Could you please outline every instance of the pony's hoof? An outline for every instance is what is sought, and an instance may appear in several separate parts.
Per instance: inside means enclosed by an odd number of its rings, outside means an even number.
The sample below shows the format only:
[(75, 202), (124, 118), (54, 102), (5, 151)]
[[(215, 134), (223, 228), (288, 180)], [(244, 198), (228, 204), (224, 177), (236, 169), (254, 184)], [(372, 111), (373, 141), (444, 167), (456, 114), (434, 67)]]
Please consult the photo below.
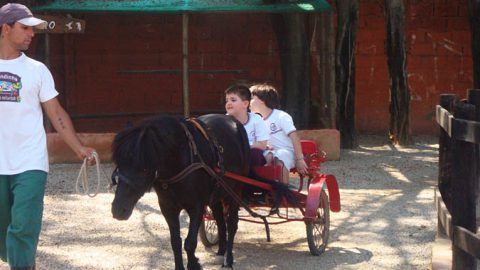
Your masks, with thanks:
[(222, 265), (222, 269), (234, 269), (233, 266), (234, 265), (230, 266)]
[(203, 268), (201, 264), (199, 263), (197, 258), (196, 258), (192, 260), (187, 264), (187, 269), (190, 270), (202, 270)]
[(224, 263), (224, 256), (218, 255), (216, 255), (214, 261), (215, 264), (218, 265), (223, 265)]
[(187, 269), (189, 270), (203, 270), (203, 267), (199, 264), (195, 264), (197, 265), (187, 266)]

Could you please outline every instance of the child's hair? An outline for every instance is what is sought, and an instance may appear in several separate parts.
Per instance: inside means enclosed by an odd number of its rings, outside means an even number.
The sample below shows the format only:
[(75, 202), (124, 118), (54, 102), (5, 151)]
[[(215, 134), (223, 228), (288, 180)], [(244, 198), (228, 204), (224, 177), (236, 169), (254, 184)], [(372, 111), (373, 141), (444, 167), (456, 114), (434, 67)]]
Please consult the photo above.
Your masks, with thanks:
[(251, 93), (248, 86), (244, 84), (234, 84), (226, 89), (224, 94), (226, 95), (229, 94), (234, 94), (239, 96), (242, 101), (246, 101), (244, 100), (250, 101), (251, 99)]
[(280, 107), (280, 100), (279, 95), (277, 91), (273, 85), (265, 83), (261, 84), (256, 84), (251, 86), (250, 89), (252, 95), (256, 96), (265, 103), (266, 106), (272, 109), (279, 109)]

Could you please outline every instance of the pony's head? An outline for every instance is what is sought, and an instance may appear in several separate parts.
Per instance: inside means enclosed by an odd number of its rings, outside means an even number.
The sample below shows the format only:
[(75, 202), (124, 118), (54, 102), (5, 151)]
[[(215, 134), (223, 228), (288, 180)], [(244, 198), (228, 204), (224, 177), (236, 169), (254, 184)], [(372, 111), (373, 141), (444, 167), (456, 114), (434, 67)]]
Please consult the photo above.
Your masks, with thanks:
[(142, 125), (135, 127), (129, 127), (117, 134), (114, 140), (112, 150), (112, 159), (115, 163), (117, 167), (112, 175), (112, 184), (117, 186), (115, 193), (115, 197), (112, 203), (112, 214), (115, 219), (124, 220), (128, 219), (131, 215), (135, 205), (145, 192), (152, 188), (157, 177), (168, 174), (169, 162), (167, 157), (173, 157), (176, 147), (176, 140), (178, 133), (175, 128), (179, 125), (178, 121), (173, 117), (158, 117), (145, 121)]

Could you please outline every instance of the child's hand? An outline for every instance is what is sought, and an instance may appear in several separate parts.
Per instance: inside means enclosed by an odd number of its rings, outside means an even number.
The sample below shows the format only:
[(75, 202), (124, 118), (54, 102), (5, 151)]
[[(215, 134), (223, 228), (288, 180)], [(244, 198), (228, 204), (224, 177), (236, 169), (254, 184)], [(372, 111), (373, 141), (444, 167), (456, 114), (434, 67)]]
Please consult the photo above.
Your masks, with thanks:
[(308, 174), (308, 170), (307, 169), (308, 167), (304, 159), (297, 159), (295, 162), (296, 169), (299, 174), (304, 175)]

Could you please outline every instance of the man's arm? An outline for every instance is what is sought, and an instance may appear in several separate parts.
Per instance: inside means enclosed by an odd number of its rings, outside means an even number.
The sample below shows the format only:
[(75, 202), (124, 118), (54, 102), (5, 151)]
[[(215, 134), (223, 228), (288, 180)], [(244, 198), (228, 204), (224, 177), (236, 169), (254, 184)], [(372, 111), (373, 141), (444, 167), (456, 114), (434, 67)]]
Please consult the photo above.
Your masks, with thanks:
[[(53, 126), (60, 136), (65, 142), (76, 154), (82, 160), (87, 157), (91, 159), (92, 154), (95, 150), (89, 147), (85, 147), (80, 141), (77, 136), (70, 117), (60, 104), (57, 98), (53, 98), (41, 104), (46, 114), (50, 120)], [(92, 160), (88, 163), (92, 164)]]

